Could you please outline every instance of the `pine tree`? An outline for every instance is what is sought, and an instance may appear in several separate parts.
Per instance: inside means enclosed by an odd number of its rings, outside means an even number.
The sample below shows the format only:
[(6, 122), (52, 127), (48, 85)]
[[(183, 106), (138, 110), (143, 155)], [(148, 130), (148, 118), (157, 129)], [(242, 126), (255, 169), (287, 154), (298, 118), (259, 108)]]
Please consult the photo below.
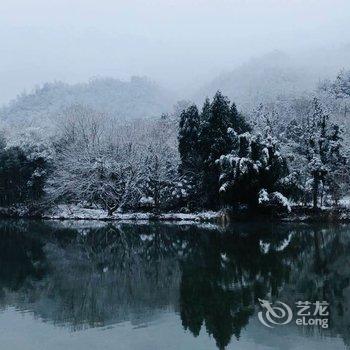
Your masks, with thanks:
[(228, 153), (232, 146), (232, 140), (230, 136), (227, 132), (229, 128), (233, 128), (233, 121), (231, 113), (229, 100), (219, 92), (217, 92), (210, 106), (210, 113), (208, 110), (208, 104), (206, 103), (203, 108), (204, 115), (201, 116), (202, 123), (199, 137), (200, 149), (200, 155), (203, 160), (203, 186), (205, 186), (205, 197), (204, 201), (209, 208), (216, 208), (219, 203), (219, 174), (217, 166), (214, 162), (223, 154)]
[(199, 140), (200, 118), (198, 110), (196, 106), (192, 105), (182, 112), (180, 116), (178, 139), (178, 145), (181, 163), (180, 161), (179, 169), (180, 181), (177, 190), (177, 197), (184, 199), (182, 204), (192, 210), (199, 206), (200, 201), (202, 166), (202, 161), (198, 152), (199, 146)]
[(339, 125), (333, 123), (330, 127), (328, 131), (327, 142), (328, 140), (327, 158), (327, 162), (329, 170), (326, 179), (326, 183), (329, 189), (330, 194), (335, 204), (337, 204), (341, 196), (342, 190), (342, 184), (345, 183), (348, 178), (349, 174), (349, 170), (347, 164), (347, 158), (344, 152), (343, 145), (343, 131)]
[(196, 106), (192, 105), (181, 113), (180, 118), (178, 138), (179, 146), (178, 144), (181, 162), (180, 167), (180, 174), (192, 173), (196, 173), (199, 169), (197, 169), (198, 165), (198, 157), (197, 153), (199, 144), (198, 142), (200, 122), (198, 110)]
[(237, 108), (235, 104), (236, 103), (232, 103), (231, 109), (230, 109), (232, 121), (233, 123), (232, 127), (237, 134), (242, 134), (246, 132), (251, 132), (252, 130), (251, 126), (249, 125), (242, 114), (238, 112)]
[(219, 204), (219, 170), (216, 161), (220, 156), (230, 152), (236, 142), (233, 136), (250, 130), (250, 127), (241, 114), (239, 114), (235, 105), (230, 106), (230, 101), (218, 91), (215, 95), (211, 104), (206, 100), (200, 117), (201, 125), (199, 137), (200, 155), (203, 161), (203, 185), (205, 189), (206, 196), (205, 201), (206, 205), (211, 208), (216, 208)]
[(181, 162), (179, 167), (179, 171), (181, 178), (181, 191), (186, 193), (188, 205), (191, 202), (199, 206), (210, 208), (217, 208), (219, 204), (219, 170), (216, 161), (221, 155), (229, 153), (237, 141), (236, 135), (252, 130), (250, 126), (238, 111), (235, 104), (230, 105), (228, 98), (217, 92), (214, 97), (212, 103), (206, 98), (200, 115), (195, 105), (190, 106), (181, 113), (179, 125), (178, 141), (178, 145)]
[(41, 158), (31, 158), (27, 156), (23, 150), (18, 147), (9, 147), (0, 151), (0, 205), (5, 206), (36, 201), (41, 198), (44, 193), (44, 189), (43, 189), (46, 177), (46, 162)]
[(332, 82), (330, 87), (332, 92), (336, 98), (343, 98), (350, 97), (350, 71), (348, 71), (342, 70), (338, 75), (334, 82)]
[(200, 116), (201, 123), (203, 123), (208, 120), (209, 120), (211, 111), (211, 104), (209, 98), (206, 98), (205, 102), (204, 102)]
[(245, 133), (238, 136), (237, 146), (228, 154), (221, 156), (217, 163), (220, 168), (220, 193), (224, 202), (231, 205), (242, 204), (246, 204), (252, 208), (256, 208), (258, 204), (259, 194), (262, 189), (267, 194), (276, 190), (276, 187), (279, 180), (285, 177), (288, 173), (285, 159), (280, 155), (276, 141), (270, 137), (264, 139), (260, 134), (253, 136), (249, 133)]

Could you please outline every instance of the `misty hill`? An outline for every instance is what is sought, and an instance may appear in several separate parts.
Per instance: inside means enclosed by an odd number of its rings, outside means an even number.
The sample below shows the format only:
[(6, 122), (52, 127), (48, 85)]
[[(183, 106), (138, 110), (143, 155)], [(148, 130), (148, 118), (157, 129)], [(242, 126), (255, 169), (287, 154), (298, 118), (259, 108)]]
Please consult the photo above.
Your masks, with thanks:
[(0, 109), (0, 118), (8, 123), (20, 123), (24, 122), (45, 123), (53, 118), (63, 109), (74, 104), (81, 104), (102, 112), (109, 114), (117, 119), (123, 120), (135, 118), (145, 118), (158, 116), (162, 113), (167, 111), (172, 105), (170, 98), (158, 85), (146, 78), (134, 77), (131, 80), (126, 82), (110, 78), (102, 78), (91, 80), (90, 82), (71, 85), (60, 82), (51, 83), (47, 83), (30, 93), (23, 93), (7, 105)]
[(346, 46), (335, 50), (321, 50), (317, 52), (313, 51), (290, 55), (278, 51), (253, 59), (231, 71), (222, 74), (201, 88), (196, 94), (194, 99), (199, 102), (208, 96), (212, 96), (217, 90), (220, 90), (243, 109), (248, 109), (262, 102), (272, 100), (279, 96), (294, 96), (303, 94), (304, 92), (314, 90), (319, 82), (324, 79), (333, 78), (339, 70), (349, 65), (347, 59), (350, 58), (350, 47)]

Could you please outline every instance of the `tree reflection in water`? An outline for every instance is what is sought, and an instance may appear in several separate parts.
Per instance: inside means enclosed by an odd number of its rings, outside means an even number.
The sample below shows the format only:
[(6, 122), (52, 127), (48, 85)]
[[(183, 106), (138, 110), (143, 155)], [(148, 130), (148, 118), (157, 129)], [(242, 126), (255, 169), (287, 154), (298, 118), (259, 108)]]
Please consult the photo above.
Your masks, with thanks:
[(349, 227), (322, 227), (298, 225), (241, 224), (222, 229), (205, 226), (151, 224), (147, 225), (103, 224), (94, 227), (78, 222), (68, 226), (62, 223), (48, 223), (29, 221), (2, 221), (0, 229), (0, 302), (3, 308), (10, 306), (23, 310), (30, 310), (39, 318), (76, 330), (87, 327), (105, 326), (129, 320), (134, 324), (149, 322), (164, 310), (180, 314), (183, 327), (197, 337), (203, 329), (215, 339), (218, 348), (225, 349), (233, 336), (239, 339), (242, 331), (256, 311), (258, 298), (283, 300), (291, 304), (298, 300), (328, 300), (331, 304), (331, 333), (343, 335), (345, 343), (349, 344), (348, 328), (350, 324), (348, 316), (350, 274), (349, 270), (350, 248)]

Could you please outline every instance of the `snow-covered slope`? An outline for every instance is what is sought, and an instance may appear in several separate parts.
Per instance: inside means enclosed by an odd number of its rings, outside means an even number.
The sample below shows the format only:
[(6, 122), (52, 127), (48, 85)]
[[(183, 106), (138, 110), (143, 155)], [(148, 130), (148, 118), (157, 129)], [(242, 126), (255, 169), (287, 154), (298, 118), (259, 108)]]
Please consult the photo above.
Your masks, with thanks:
[(256, 106), (261, 103), (273, 100), (280, 96), (299, 96), (309, 91), (315, 90), (319, 82), (328, 78), (333, 79), (340, 70), (344, 68), (350, 68), (350, 45), (331, 50), (312, 50), (299, 53), (288, 54), (278, 51), (273, 52), (263, 56), (252, 59), (244, 64), (228, 72), (223, 73), (198, 90), (194, 98), (197, 102), (201, 102), (204, 98), (212, 96), (218, 89), (225, 95), (226, 95), (240, 107), (245, 110)]
[(126, 82), (110, 78), (102, 78), (89, 81), (91, 82), (72, 85), (59, 82), (53, 83), (48, 83), (30, 93), (24, 93), (19, 96), (8, 104), (0, 109), (0, 119), (8, 123), (18, 124), (23, 122), (44, 123), (53, 118), (63, 109), (74, 104), (80, 104), (111, 115), (117, 119), (122, 120), (137, 118), (159, 117), (160, 114), (168, 111), (172, 104), (168, 94), (155, 83), (146, 78), (135, 77)]

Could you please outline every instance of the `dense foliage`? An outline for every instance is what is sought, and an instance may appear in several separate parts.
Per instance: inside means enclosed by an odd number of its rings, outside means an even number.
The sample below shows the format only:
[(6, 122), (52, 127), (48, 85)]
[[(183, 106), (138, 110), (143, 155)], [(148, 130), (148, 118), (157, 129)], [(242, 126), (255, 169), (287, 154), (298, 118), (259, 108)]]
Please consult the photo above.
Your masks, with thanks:
[(0, 206), (10, 206), (21, 204), (41, 204), (45, 207), (57, 204), (71, 204), (92, 208), (104, 208), (110, 216), (116, 211), (130, 210), (161, 211), (175, 210), (190, 211), (227, 207), (246, 208), (255, 211), (285, 210), (290, 211), (292, 205), (309, 205), (315, 207), (337, 205), (349, 189), (348, 146), (349, 130), (341, 125), (346, 118), (350, 95), (348, 73), (342, 71), (334, 82), (323, 82), (315, 93), (298, 98), (281, 98), (260, 105), (252, 111), (244, 114), (220, 92), (216, 93), (212, 100), (206, 99), (202, 108), (186, 101), (179, 102), (173, 113), (154, 120), (141, 120), (119, 123), (109, 114), (81, 105), (72, 105), (59, 111), (54, 131), (49, 132), (39, 127), (11, 128), (10, 133), (4, 129), (0, 150)]
[[(0, 145), (0, 206), (6, 206), (14, 205), (19, 203), (26, 204), (30, 204), (42, 198), (44, 194), (44, 188), (50, 167), (50, 158), (40, 140), (36, 139), (33, 130), (21, 135), (21, 141), (26, 140), (24, 145), (19, 142), (7, 145), (3, 139)], [(31, 140), (25, 138), (30, 136)]]

